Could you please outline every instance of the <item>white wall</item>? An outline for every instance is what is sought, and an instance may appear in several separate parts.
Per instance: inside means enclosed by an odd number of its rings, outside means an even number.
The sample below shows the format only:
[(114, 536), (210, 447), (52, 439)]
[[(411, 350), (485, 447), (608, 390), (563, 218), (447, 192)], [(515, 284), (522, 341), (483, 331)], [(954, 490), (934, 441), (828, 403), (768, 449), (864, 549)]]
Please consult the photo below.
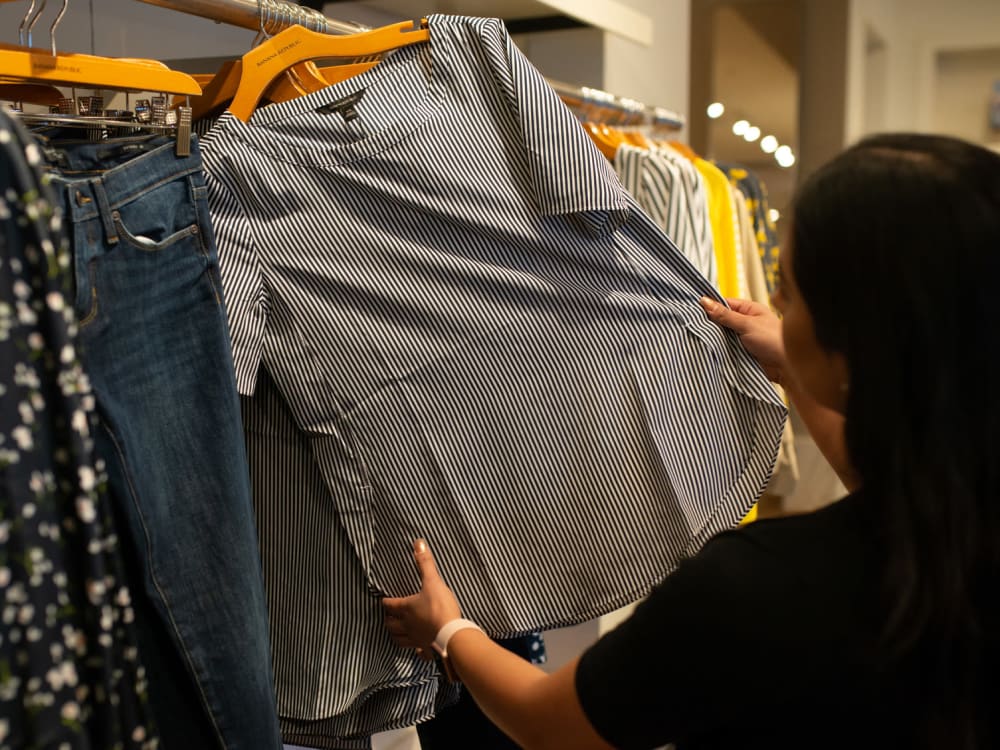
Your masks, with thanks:
[[(1000, 49), (1000, 1), (991, 0), (852, 0), (849, 26), (848, 79), (846, 118), (846, 141), (851, 142), (870, 131), (872, 118), (866, 115), (866, 76), (873, 72), (870, 64), (866, 64), (866, 34), (874, 31), (885, 43), (885, 93), (883, 129), (931, 132), (939, 129), (942, 122), (941, 110), (955, 103), (944, 97), (939, 80), (939, 61), (950, 53)], [(945, 116), (953, 133), (970, 137), (974, 134), (965, 125), (959, 126)], [(980, 128), (980, 141), (987, 136)]]
[(989, 112), (995, 84), (1000, 81), (1000, 46), (988, 49), (975, 49), (943, 52), (938, 55), (933, 90), (932, 126), (935, 131), (982, 143), (1000, 142), (1000, 129), (990, 127)]
[[(248, 50), (255, 33), (244, 29), (218, 24), (206, 19), (157, 7), (133, 0), (71, 0), (66, 13), (56, 32), (58, 50), (110, 56), (149, 58), (159, 60), (195, 57), (238, 55)], [(21, 0), (17, 2), (0, 3), (0, 42), (16, 44), (18, 27), (29, 3)], [(34, 45), (48, 45), (48, 28), (62, 3), (50, 0), (35, 28)]]
[[(616, 94), (654, 105), (662, 106), (684, 115), (689, 99), (690, 37), (691, 0), (623, 0), (624, 4), (649, 17), (653, 24), (653, 43), (647, 46), (610, 34), (606, 34), (604, 54), (604, 88)], [(679, 140), (687, 140), (686, 129), (677, 136)]]

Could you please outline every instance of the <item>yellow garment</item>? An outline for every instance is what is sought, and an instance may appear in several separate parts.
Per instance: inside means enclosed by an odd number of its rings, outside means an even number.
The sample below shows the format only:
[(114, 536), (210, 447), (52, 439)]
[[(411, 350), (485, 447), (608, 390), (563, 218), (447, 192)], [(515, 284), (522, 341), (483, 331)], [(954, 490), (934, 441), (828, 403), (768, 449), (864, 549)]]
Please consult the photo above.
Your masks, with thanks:
[(717, 167), (704, 159), (698, 158), (693, 163), (704, 179), (708, 195), (708, 207), (718, 274), (718, 282), (719, 290), (723, 297), (741, 297), (738, 270), (736, 233), (737, 223), (733, 198), (728, 177)]
[[(758, 303), (769, 304), (769, 296), (763, 267), (753, 226), (749, 202), (738, 188), (734, 186), (734, 196), (736, 196), (738, 225), (742, 240), (743, 266), (746, 274), (748, 290), (748, 298)], [(799, 472), (797, 458), (794, 446), (794, 437), (790, 421), (786, 421), (774, 470), (770, 481), (764, 492), (778, 499), (792, 494), (799, 479)], [(774, 387), (787, 405), (787, 398), (779, 385)]]

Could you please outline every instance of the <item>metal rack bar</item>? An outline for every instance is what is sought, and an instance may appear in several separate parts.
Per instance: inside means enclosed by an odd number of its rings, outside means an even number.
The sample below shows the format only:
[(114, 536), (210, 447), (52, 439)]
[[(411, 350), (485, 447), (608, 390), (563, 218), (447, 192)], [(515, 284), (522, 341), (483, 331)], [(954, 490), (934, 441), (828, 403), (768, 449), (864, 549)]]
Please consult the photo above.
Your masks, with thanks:
[[(254, 30), (260, 29), (263, 20), (269, 33), (276, 33), (286, 27), (297, 24), (323, 33), (338, 34), (353, 34), (368, 30), (368, 27), (330, 19), (313, 9), (278, 0), (138, 0), (145, 3), (210, 19), (218, 22)], [(265, 18), (261, 19), (261, 8), (266, 13)]]
[[(322, 33), (339, 34), (351, 34), (367, 31), (368, 27), (328, 18), (316, 10), (281, 0), (138, 0), (144, 3), (199, 16), (219, 22), (259, 31), (263, 25), (268, 33), (274, 34), (291, 25), (298, 24)], [(648, 105), (597, 89), (575, 86), (549, 79), (549, 83), (566, 102), (579, 104), (578, 110), (601, 110), (609, 124), (630, 125), (652, 125), (680, 130), (686, 121), (683, 116), (662, 107)]]
[(685, 120), (682, 115), (662, 107), (648, 105), (638, 101), (618, 96), (602, 90), (586, 87), (580, 87), (549, 79), (548, 82), (561, 98), (579, 112), (585, 112), (589, 114), (600, 113), (607, 124), (631, 126), (636, 125), (652, 125), (679, 130), (684, 126)]

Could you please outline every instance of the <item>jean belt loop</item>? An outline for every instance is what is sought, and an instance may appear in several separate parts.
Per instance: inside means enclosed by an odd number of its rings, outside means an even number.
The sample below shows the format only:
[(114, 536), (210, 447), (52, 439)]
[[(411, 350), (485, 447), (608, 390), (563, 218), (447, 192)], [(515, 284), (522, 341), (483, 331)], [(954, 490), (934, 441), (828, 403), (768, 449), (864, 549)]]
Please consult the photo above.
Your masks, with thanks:
[(91, 183), (98, 206), (101, 218), (107, 237), (107, 241), (109, 245), (115, 245), (118, 241), (117, 231), (113, 214), (101, 177), (91, 179)]

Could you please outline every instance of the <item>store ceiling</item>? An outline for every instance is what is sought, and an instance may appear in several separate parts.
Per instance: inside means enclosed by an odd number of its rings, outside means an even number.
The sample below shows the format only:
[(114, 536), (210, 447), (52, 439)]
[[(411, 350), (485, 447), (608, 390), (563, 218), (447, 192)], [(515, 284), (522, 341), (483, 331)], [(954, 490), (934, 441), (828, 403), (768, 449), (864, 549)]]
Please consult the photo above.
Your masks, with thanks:
[[(798, 115), (798, 74), (799, 16), (797, 0), (766, 0), (761, 2), (718, 5), (713, 14), (713, 58), (712, 99), (724, 104), (726, 110), (722, 117), (710, 123), (708, 145), (711, 155), (721, 160), (738, 162), (753, 166), (773, 163), (773, 157), (760, 150), (760, 139), (750, 143), (732, 133), (732, 123), (743, 118), (760, 128), (761, 135), (772, 134), (781, 143), (796, 148)], [(706, 117), (705, 112), (691, 112), (690, 117)]]

